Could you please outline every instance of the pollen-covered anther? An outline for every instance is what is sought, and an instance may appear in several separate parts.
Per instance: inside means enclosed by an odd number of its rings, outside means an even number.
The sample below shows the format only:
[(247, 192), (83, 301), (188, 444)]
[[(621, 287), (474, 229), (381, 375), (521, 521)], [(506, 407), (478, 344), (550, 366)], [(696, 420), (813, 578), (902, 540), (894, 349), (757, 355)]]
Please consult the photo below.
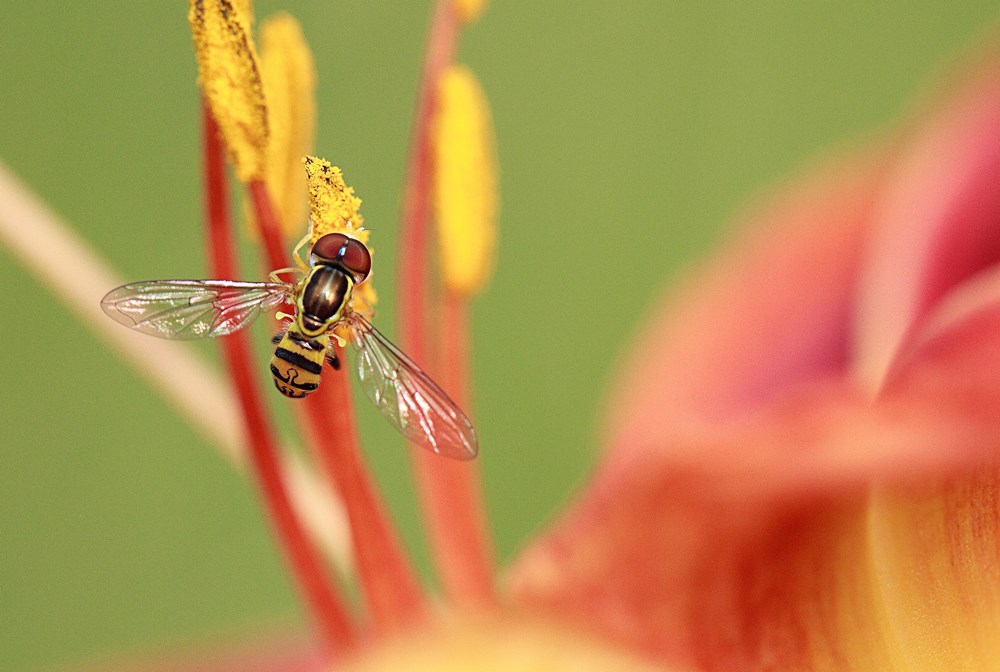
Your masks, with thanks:
[(316, 78), (313, 57), (298, 22), (289, 14), (281, 12), (265, 20), (261, 25), (261, 70), (268, 107), (268, 120), (270, 132), (267, 153), (267, 186), (278, 213), (283, 230), (290, 236), (298, 234), (306, 220), (308, 203), (306, 186), (301, 178), (301, 157), (311, 151), (315, 133), (316, 107), (315, 98)]
[(252, 18), (248, 13), (249, 3), (232, 0), (190, 0), (189, 17), (199, 69), (199, 82), (212, 113), (218, 124), (237, 176), (243, 182), (261, 179), (265, 173), (268, 136), (268, 114), (256, 51), (250, 32)]
[(309, 199), (311, 230), (310, 245), (314, 244), (322, 236), (331, 233), (344, 233), (367, 244), (368, 232), (363, 229), (364, 218), (359, 211), (362, 201), (354, 194), (354, 189), (346, 185), (340, 169), (331, 165), (327, 160), (307, 155), (302, 161), (306, 170)]
[(497, 172), (494, 133), (487, 100), (473, 73), (465, 66), (451, 66), (443, 75), (439, 83), (438, 109), (432, 133), (434, 157), (434, 204), (443, 282), (450, 291), (462, 295), (471, 295), (479, 292), (492, 273), (496, 242), (496, 225), (498, 206)]

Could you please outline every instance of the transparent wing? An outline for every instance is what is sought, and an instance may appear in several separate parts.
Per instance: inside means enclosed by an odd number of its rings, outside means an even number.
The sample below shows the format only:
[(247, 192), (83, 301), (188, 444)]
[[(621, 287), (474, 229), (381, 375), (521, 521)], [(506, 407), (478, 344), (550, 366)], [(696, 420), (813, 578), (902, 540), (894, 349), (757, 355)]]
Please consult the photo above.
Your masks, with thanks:
[(358, 378), (367, 395), (388, 421), (410, 440), (435, 453), (454, 459), (467, 460), (475, 458), (478, 452), (478, 439), (475, 429), (468, 418), (442, 389), (404, 353), (360, 315), (350, 315)]
[(286, 301), (293, 286), (285, 283), (214, 280), (164, 280), (126, 284), (111, 291), (102, 300), (101, 304), (105, 313), (118, 322), (137, 331), (162, 338), (180, 340), (222, 336), (246, 327), (262, 313), (271, 310)]

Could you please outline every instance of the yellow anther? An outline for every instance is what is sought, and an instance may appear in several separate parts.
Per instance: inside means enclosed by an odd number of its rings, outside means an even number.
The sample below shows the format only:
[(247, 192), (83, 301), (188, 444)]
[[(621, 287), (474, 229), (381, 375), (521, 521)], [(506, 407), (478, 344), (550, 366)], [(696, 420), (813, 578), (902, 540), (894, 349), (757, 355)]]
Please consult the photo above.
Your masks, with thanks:
[(355, 195), (354, 190), (345, 183), (340, 169), (331, 165), (328, 161), (307, 155), (303, 160), (307, 176), (309, 197), (311, 235), (310, 244), (314, 243), (320, 237), (329, 233), (345, 233), (367, 244), (368, 232), (363, 229), (364, 220), (359, 211), (362, 201)]
[(434, 203), (443, 282), (450, 291), (463, 295), (472, 295), (479, 291), (491, 275), (496, 243), (496, 223), (498, 206), (497, 168), (494, 133), (487, 100), (473, 73), (465, 66), (451, 66), (443, 75), (439, 84), (438, 108), (433, 131), (435, 177), (434, 182)]
[(481, 15), (485, 9), (488, 0), (454, 0), (454, 9), (459, 19), (464, 23), (470, 23), (476, 21)]
[(238, 14), (246, 23), (248, 30), (253, 28), (255, 17), (252, 4), (252, 0), (231, 0)]
[(261, 25), (261, 69), (268, 108), (268, 117), (270, 133), (267, 156), (267, 185), (283, 229), (288, 235), (294, 235), (305, 224), (307, 213), (307, 189), (301, 175), (301, 157), (311, 152), (315, 133), (316, 108), (315, 97), (316, 79), (313, 59), (298, 22), (290, 15), (282, 12), (266, 19)]
[(213, 114), (218, 123), (238, 178), (245, 182), (263, 178), (265, 173), (268, 127), (267, 110), (256, 52), (250, 32), (252, 18), (247, 12), (250, 3), (246, 0), (191, 0), (189, 12), (199, 70), (199, 82)]

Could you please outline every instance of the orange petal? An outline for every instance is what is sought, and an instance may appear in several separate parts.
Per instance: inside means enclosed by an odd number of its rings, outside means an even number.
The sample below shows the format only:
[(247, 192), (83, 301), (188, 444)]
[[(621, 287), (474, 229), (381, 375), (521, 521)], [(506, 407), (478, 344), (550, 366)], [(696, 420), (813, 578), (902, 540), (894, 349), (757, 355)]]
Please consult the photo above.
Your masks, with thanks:
[(1000, 609), (1000, 473), (992, 468), (967, 479), (946, 479), (937, 484), (910, 491), (876, 493), (869, 511), (871, 562), (878, 583), (882, 609), (901, 670), (995, 670), (1000, 660), (1000, 639), (996, 635)]

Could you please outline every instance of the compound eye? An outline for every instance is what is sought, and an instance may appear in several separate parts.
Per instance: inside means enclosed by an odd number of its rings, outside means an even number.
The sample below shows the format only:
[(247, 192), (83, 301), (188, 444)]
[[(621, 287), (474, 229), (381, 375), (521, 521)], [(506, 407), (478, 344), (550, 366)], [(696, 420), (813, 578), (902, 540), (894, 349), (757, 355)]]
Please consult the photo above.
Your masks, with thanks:
[(347, 242), (341, 261), (342, 266), (353, 275), (356, 282), (363, 282), (369, 274), (371, 269), (371, 256), (369, 251), (365, 245), (356, 239), (350, 238)]
[(331, 233), (320, 237), (312, 247), (311, 254), (315, 256), (331, 262), (339, 262), (347, 247), (350, 238), (344, 234), (340, 233)]

